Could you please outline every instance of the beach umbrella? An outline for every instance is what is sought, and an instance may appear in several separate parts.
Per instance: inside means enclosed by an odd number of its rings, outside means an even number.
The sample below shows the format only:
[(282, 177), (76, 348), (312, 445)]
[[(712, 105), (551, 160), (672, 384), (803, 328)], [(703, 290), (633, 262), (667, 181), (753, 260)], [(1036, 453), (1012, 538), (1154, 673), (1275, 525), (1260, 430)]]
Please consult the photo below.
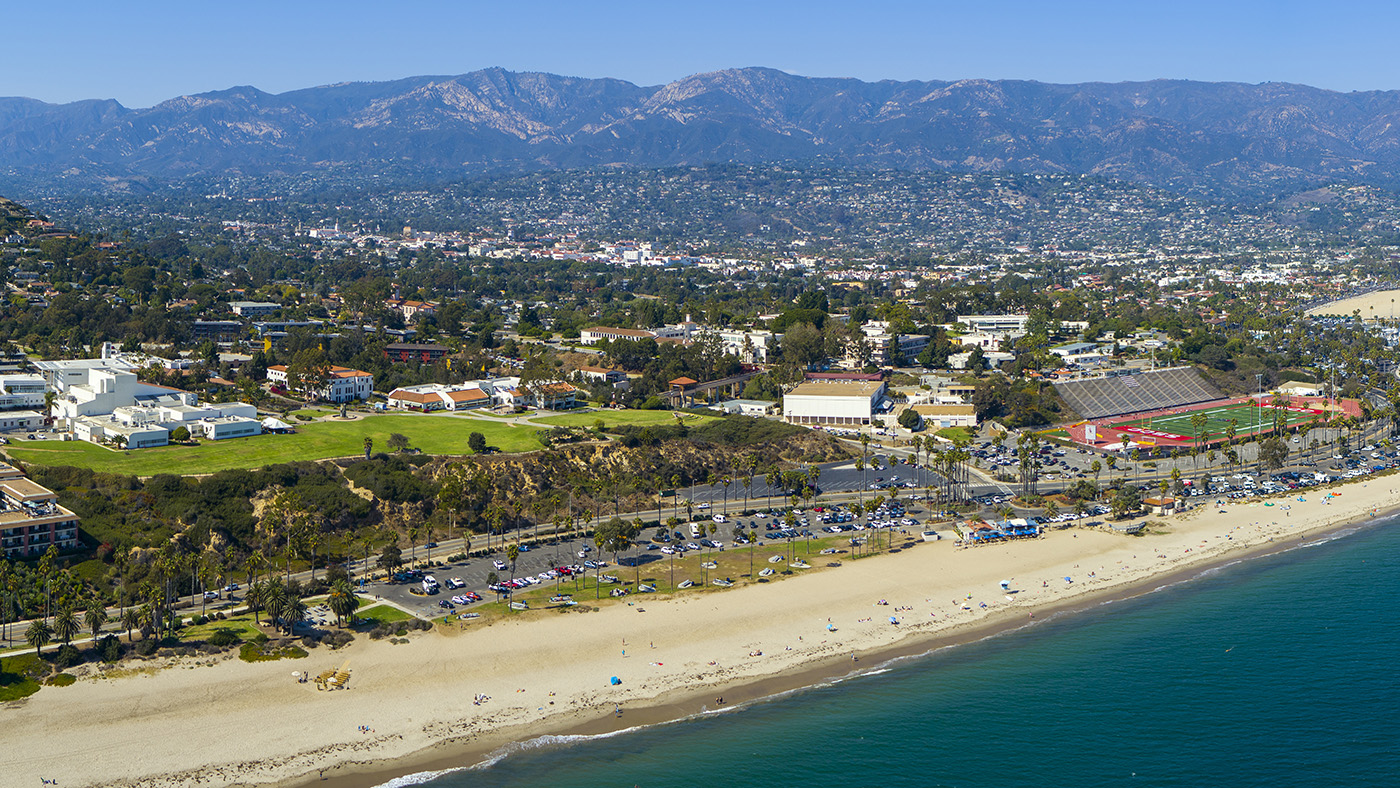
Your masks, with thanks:
[(621, 684), (620, 678), (613, 676), (610, 680), (610, 684), (615, 686)]
[(1064, 579), (1066, 583), (1072, 582), (1072, 578), (1069, 576), (1065, 576)]
[(1005, 589), (1009, 588), (1010, 582), (1009, 580), (1000, 580), (999, 584), (1001, 588)]

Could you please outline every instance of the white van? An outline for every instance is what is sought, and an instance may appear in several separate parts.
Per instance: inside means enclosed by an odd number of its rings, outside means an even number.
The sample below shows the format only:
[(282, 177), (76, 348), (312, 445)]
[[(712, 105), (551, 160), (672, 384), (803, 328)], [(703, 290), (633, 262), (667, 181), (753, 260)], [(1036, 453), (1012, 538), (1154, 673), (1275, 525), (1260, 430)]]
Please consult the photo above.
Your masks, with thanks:
[(728, 519), (722, 514), (716, 514), (712, 516), (712, 520), (716, 523), (725, 523)]
[(431, 575), (428, 575), (423, 578), (422, 585), (423, 591), (428, 594), (436, 594), (439, 590), (439, 585), (435, 578)]
[(695, 523), (690, 524), (690, 530), (692, 538), (699, 538), (703, 533), (703, 528), (701, 524)]

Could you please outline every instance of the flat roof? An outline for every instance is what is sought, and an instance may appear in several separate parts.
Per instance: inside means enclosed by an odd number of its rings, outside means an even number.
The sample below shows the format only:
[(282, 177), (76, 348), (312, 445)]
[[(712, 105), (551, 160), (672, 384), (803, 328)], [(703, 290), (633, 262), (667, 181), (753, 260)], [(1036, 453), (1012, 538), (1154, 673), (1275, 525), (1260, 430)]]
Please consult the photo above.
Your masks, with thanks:
[(883, 382), (867, 381), (808, 381), (798, 385), (787, 394), (791, 396), (857, 397), (871, 398), (885, 387)]
[(57, 497), (54, 492), (24, 477), (0, 480), (0, 489), (10, 498), (23, 501), (51, 499)]

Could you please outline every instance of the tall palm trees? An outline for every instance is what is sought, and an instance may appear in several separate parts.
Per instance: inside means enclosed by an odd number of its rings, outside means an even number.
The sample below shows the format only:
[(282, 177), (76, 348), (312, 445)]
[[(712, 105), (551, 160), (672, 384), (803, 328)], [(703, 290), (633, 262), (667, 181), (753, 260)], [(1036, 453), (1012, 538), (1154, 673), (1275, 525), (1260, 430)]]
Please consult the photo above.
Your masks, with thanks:
[(342, 626), (342, 620), (348, 617), (352, 617), (354, 612), (360, 606), (361, 601), (356, 595), (351, 585), (346, 580), (338, 580), (332, 586), (327, 599), (327, 605), (336, 617), (338, 626)]

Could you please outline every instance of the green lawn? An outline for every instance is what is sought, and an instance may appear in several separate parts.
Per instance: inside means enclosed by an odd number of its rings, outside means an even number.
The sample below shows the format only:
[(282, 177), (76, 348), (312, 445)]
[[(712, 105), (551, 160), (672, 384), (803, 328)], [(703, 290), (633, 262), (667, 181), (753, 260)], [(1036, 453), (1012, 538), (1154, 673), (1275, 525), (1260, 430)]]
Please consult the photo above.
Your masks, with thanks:
[(0, 660), (0, 702), (6, 702), (20, 699), (36, 692), (41, 688), (36, 678), (47, 675), (51, 668), (32, 653), (32, 648), (28, 653), (16, 654)]
[(936, 435), (952, 440), (964, 440), (970, 442), (975, 441), (975, 434), (969, 429), (965, 427), (950, 427), (938, 430)]
[(375, 451), (385, 451), (390, 433), (400, 433), (408, 437), (410, 446), (429, 454), (468, 454), (467, 439), (470, 432), (482, 432), (489, 446), (507, 452), (526, 451), (541, 448), (533, 429), (451, 416), (411, 415), (374, 415), (347, 422), (334, 421), (299, 425), (293, 435), (267, 435), (205, 443), (196, 447), (174, 446), (135, 450), (125, 454), (83, 441), (15, 441), (8, 450), (15, 459), (32, 464), (88, 467), (98, 471), (146, 476), (164, 473), (198, 474), (230, 469), (249, 469), (280, 463), (362, 454), (364, 437), (372, 437)]
[[(605, 409), (587, 412), (563, 414), (535, 419), (538, 423), (557, 426), (576, 427), (591, 427), (600, 419), (606, 427), (625, 425), (645, 426), (676, 423), (676, 415), (674, 411), (656, 410), (619, 410)], [(684, 413), (681, 416), (685, 425), (694, 426), (711, 420), (715, 417)]]
[(356, 611), (355, 615), (357, 624), (371, 626), (379, 624), (410, 620), (415, 617), (393, 606), (385, 604), (376, 604)]
[(241, 640), (249, 641), (262, 631), (255, 626), (253, 613), (234, 616), (225, 620), (211, 620), (201, 625), (193, 625), (186, 627), (180, 631), (180, 639), (185, 642), (205, 640), (219, 629), (229, 629), (234, 631)]

